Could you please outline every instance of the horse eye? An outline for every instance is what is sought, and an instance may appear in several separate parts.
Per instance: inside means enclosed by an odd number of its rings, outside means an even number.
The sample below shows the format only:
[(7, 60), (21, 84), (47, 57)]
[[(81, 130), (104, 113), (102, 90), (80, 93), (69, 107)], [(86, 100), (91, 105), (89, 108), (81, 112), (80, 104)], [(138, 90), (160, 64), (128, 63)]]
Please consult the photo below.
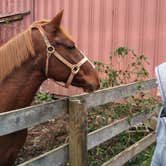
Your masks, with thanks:
[(71, 45), (67, 46), (67, 48), (72, 50), (76, 48), (75, 45)]

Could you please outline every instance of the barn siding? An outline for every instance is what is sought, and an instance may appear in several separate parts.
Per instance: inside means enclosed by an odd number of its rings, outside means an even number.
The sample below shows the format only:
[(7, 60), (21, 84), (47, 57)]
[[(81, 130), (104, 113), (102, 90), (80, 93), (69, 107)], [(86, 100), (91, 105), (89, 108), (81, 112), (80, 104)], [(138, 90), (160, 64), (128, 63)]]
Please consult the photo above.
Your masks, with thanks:
[[(26, 16), (23, 20), (7, 25), (0, 25), (0, 44), (4, 43), (13, 36), (28, 26), (33, 21), (44, 18), (51, 18), (62, 9), (64, 9), (64, 13), (63, 24), (67, 31), (71, 34), (78, 45), (92, 60), (99, 60), (105, 62), (107, 62), (112, 51), (119, 46), (127, 46), (133, 49), (138, 53), (144, 53), (149, 59), (150, 63), (147, 67), (153, 77), (154, 73), (154, 67), (160, 63), (166, 61), (166, 49), (165, 45), (166, 41), (166, 0), (46, 0), (0, 0), (0, 14), (9, 13), (27, 10), (31, 10), (31, 15)], [(80, 93), (79, 90), (71, 88), (68, 90), (59, 87), (51, 82), (46, 82), (44, 86), (45, 90), (50, 90), (55, 93), (66, 94), (73, 94)]]

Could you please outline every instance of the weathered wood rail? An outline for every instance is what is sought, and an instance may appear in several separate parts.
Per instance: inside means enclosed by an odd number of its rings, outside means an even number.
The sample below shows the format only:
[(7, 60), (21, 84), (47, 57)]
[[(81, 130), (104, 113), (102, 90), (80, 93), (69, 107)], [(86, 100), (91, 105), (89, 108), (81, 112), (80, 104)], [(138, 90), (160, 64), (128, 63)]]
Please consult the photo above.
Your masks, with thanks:
[(31, 13), (29, 12), (31, 11), (21, 11), (23, 12), (19, 12), (7, 14), (0, 14), (0, 24), (7, 24), (11, 22), (22, 20), (24, 17), (25, 16)]
[[(14, 132), (23, 129), (34, 126), (41, 123), (45, 122), (56, 117), (56, 118), (62, 116), (67, 113), (69, 113), (70, 120), (69, 125), (69, 144), (65, 144), (44, 154), (30, 160), (18, 166), (58, 166), (63, 164), (69, 161), (70, 165), (75, 166), (87, 166), (87, 150), (91, 149), (96, 146), (104, 142), (136, 125), (145, 121), (152, 113), (146, 111), (138, 114), (133, 115), (129, 122), (127, 117), (116, 121), (108, 125), (88, 134), (86, 132), (87, 122), (86, 124), (87, 118), (86, 114), (88, 108), (97, 106), (105, 104), (115, 100), (133, 95), (140, 92), (140, 88), (143, 91), (150, 90), (157, 87), (155, 79), (147, 81), (129, 84), (97, 91), (93, 93), (89, 94), (85, 94), (68, 98), (66, 98), (45, 104), (30, 107), (0, 114), (0, 136)], [(113, 158), (107, 162), (102, 166), (106, 166), (110, 165), (113, 166), (117, 165), (119, 166), (125, 163), (134, 156), (139, 153), (154, 142), (155, 138), (154, 134), (150, 134), (135, 144), (123, 151)]]

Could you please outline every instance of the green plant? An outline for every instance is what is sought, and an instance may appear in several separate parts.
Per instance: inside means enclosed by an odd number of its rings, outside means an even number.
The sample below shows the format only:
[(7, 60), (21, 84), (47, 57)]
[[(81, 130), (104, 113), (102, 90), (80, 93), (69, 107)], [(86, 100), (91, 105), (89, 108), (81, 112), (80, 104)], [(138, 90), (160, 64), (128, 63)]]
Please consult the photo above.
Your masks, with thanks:
[(47, 93), (38, 92), (35, 97), (35, 102), (34, 100), (35, 104), (40, 104), (45, 102), (49, 102), (53, 100), (53, 96), (51, 94)]
[[(143, 54), (137, 54), (131, 49), (127, 47), (118, 47), (113, 53), (110, 57), (110, 61), (109, 64), (105, 64), (101, 62), (94, 62), (98, 71), (100, 74), (100, 80), (101, 88), (104, 88), (111, 87), (123, 84), (126, 84), (130, 82), (137, 81), (141, 81), (145, 80), (149, 78), (149, 73), (145, 66), (149, 64), (147, 57)], [(146, 93), (146, 95), (143, 91), (143, 87), (142, 86), (138, 84), (137, 88), (140, 93), (136, 95), (130, 97), (124, 98), (126, 99), (122, 101), (126, 103), (126, 106), (125, 104), (126, 109), (131, 110), (131, 113), (134, 112), (133, 110), (137, 109), (145, 111), (146, 110), (152, 110), (151, 106), (156, 105), (157, 101), (154, 97), (152, 97), (150, 93)], [(122, 106), (121, 104), (119, 110), (121, 109), (125, 110)], [(127, 61), (128, 63), (125, 62)]]
[(95, 64), (97, 69), (101, 76), (100, 80), (101, 86), (101, 88), (112, 87), (117, 85), (124, 84), (134, 81), (139, 81), (147, 79), (149, 76), (149, 74), (145, 67), (145, 65), (148, 65), (149, 63), (146, 56), (142, 54), (136, 54), (133, 50), (128, 48), (129, 47), (120, 47), (116, 49), (113, 54), (109, 57), (110, 61), (108, 64), (105, 64), (101, 62), (95, 61), (94, 64)]

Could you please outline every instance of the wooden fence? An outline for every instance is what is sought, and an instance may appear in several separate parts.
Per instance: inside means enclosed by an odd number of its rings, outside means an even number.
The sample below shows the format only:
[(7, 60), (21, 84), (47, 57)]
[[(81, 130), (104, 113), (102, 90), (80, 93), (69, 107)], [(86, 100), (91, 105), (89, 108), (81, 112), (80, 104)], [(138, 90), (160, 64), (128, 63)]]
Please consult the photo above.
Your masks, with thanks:
[[(87, 134), (86, 130), (87, 124), (87, 108), (93, 107), (105, 104), (121, 98), (127, 97), (140, 92), (140, 87), (144, 91), (156, 88), (156, 83), (155, 79), (147, 81), (138, 83), (133, 83), (112, 88), (103, 89), (90, 94), (85, 94), (68, 98), (66, 98), (48, 103), (29, 107), (8, 112), (0, 114), (0, 136), (14, 132), (23, 129), (28, 128), (47, 121), (56, 117), (60, 117), (69, 112), (69, 143), (61, 146), (46, 153), (21, 164), (18, 166), (57, 166), (62, 165), (67, 162), (72, 166), (87, 166), (87, 150), (91, 149), (96, 146), (102, 143), (138, 124), (145, 121), (152, 113), (146, 111), (133, 115), (129, 124), (128, 118), (124, 118), (116, 121), (106, 126)], [(103, 166), (118, 166), (122, 165), (139, 153), (156, 141), (154, 133), (151, 133), (133, 145), (123, 151), (102, 165)]]

